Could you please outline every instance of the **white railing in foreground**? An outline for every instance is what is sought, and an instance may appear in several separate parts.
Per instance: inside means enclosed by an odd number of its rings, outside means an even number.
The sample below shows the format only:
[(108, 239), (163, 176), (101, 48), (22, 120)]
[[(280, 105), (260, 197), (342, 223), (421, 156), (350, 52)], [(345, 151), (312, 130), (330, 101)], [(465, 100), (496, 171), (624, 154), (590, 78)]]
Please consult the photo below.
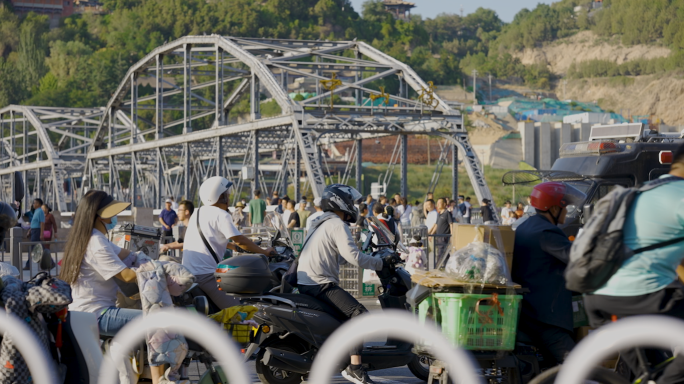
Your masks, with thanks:
[(114, 361), (123, 361), (126, 352), (133, 350), (145, 337), (148, 331), (159, 329), (165, 329), (183, 334), (204, 347), (217, 361), (223, 368), (228, 380), (232, 384), (251, 384), (250, 380), (237, 345), (218, 324), (202, 316), (181, 310), (164, 310), (145, 316), (141, 316), (135, 319), (122, 328), (112, 342), (117, 343), (121, 346), (110, 351), (111, 356), (105, 356), (98, 381), (101, 384), (118, 384), (118, 373)]
[(0, 309), (0, 333), (4, 334), (6, 333), (11, 335), (13, 343), (24, 358), (31, 374), (32, 382), (39, 384), (57, 384), (56, 369), (52, 360), (42, 346), (37, 338), (27, 325), (14, 315), (8, 316), (4, 310)]
[(476, 373), (479, 366), (468, 352), (460, 348), (452, 346), (445, 338), (438, 328), (430, 324), (421, 324), (416, 318), (407, 311), (395, 310), (385, 310), (380, 313), (372, 313), (352, 319), (346, 322), (328, 338), (317, 355), (312, 368), (309, 382), (316, 384), (329, 383), (342, 356), (348, 355), (350, 349), (363, 342), (364, 337), (372, 335), (386, 334), (390, 337), (413, 343), (424, 341), (430, 342), (433, 354), (449, 366), (449, 374), (454, 382), (466, 384), (480, 384), (484, 381)]
[(617, 321), (602, 327), (597, 331), (592, 333), (578, 344), (568, 357), (559, 373), (555, 384), (576, 384), (583, 383), (589, 376), (596, 363), (606, 358), (611, 354), (623, 349), (633, 348), (637, 346), (659, 347), (665, 349), (670, 349), (674, 347), (684, 350), (684, 321), (675, 318), (662, 316), (636, 316)]

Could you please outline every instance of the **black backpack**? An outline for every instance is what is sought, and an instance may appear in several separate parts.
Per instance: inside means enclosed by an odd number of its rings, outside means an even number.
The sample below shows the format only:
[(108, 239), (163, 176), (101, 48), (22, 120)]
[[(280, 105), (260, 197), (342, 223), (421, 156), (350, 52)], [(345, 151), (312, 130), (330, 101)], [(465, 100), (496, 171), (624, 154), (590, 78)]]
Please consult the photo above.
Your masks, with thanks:
[(666, 178), (658, 179), (648, 183), (639, 188), (625, 188), (618, 186), (596, 203), (593, 213), (573, 243), (570, 254), (570, 262), (565, 271), (566, 286), (569, 290), (581, 293), (591, 293), (599, 289), (613, 276), (626, 260), (636, 254), (660, 248), (684, 241), (684, 237), (672, 239), (664, 242), (633, 250), (625, 245), (623, 239), (623, 227), (626, 216), (636, 196), (641, 193), (672, 182), (684, 180), (678, 177), (671, 176)]

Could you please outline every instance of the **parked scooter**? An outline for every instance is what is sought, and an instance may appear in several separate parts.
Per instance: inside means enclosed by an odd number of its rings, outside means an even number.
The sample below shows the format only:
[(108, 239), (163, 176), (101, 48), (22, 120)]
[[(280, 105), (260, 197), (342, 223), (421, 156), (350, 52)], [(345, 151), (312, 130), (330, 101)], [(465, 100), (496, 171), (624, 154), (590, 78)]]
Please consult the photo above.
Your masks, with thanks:
[[(256, 371), (260, 380), (266, 384), (298, 384), (310, 371), (316, 354), (324, 342), (346, 319), (336, 318), (335, 312), (325, 304), (309, 296), (282, 292), (286, 287), (282, 281), (280, 287), (273, 287), (269, 261), (266, 257), (240, 256), (228, 260), (217, 269), (216, 276), (217, 282), (223, 291), (239, 298), (243, 303), (260, 308), (253, 319), (260, 325), (252, 343), (244, 354), (247, 358), (257, 352)], [(382, 292), (378, 298), (383, 309), (407, 309), (405, 293), (411, 288), (410, 274), (397, 264), (401, 262), (396, 250), (407, 251), (401, 243), (395, 244), (394, 237), (381, 222), (372, 217), (369, 221), (369, 227), (375, 235), (365, 234), (363, 250), (367, 252), (373, 250), (373, 257), (395, 256), (389, 277), (381, 278)], [(398, 367), (406, 365), (419, 379), (427, 380), (428, 370), (411, 350), (413, 344), (390, 339), (384, 345), (365, 347), (362, 352), (362, 361), (369, 371)], [(374, 238), (379, 244), (372, 244)], [(344, 370), (346, 363), (339, 367)]]

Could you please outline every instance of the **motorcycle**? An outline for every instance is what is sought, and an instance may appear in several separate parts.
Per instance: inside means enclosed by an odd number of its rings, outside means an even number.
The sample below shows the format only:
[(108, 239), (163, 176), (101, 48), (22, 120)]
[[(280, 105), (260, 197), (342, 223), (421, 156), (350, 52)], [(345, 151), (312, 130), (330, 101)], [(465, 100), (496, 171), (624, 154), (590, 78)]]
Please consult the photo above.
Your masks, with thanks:
[[(256, 353), (256, 371), (259, 378), (264, 384), (298, 384), (308, 375), (317, 352), (325, 341), (346, 319), (337, 318), (334, 310), (323, 303), (309, 296), (291, 293), (282, 278), (278, 287), (273, 285), (274, 278), (269, 267), (269, 261), (266, 257), (240, 256), (225, 261), (214, 274), (222, 291), (239, 298), (244, 304), (256, 306), (259, 310), (253, 318), (260, 326), (245, 353), (246, 359)], [(382, 288), (378, 299), (383, 309), (387, 308), (408, 310), (405, 293), (411, 288), (410, 274), (399, 265), (401, 260), (396, 251), (408, 252), (403, 244), (394, 241), (394, 235), (376, 218), (369, 218), (369, 232), (362, 235), (364, 252), (372, 251), (374, 257), (394, 256), (388, 274), (380, 277)], [(399, 367), (406, 365), (418, 379), (428, 380), (428, 369), (412, 351), (412, 344), (390, 339), (382, 345), (364, 347), (361, 354), (363, 363), (369, 371)], [(346, 367), (348, 361), (340, 363), (340, 371)]]

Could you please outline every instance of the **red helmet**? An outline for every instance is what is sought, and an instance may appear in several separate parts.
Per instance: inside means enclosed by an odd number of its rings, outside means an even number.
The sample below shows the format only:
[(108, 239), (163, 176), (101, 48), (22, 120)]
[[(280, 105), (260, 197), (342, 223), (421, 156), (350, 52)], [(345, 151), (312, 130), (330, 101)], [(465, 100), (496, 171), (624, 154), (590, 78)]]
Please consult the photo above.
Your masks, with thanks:
[(570, 185), (562, 182), (545, 182), (535, 186), (530, 196), (530, 202), (533, 207), (542, 211), (548, 211), (551, 207), (556, 206), (563, 208), (569, 205), (579, 206), (585, 199), (586, 195), (577, 189)]

